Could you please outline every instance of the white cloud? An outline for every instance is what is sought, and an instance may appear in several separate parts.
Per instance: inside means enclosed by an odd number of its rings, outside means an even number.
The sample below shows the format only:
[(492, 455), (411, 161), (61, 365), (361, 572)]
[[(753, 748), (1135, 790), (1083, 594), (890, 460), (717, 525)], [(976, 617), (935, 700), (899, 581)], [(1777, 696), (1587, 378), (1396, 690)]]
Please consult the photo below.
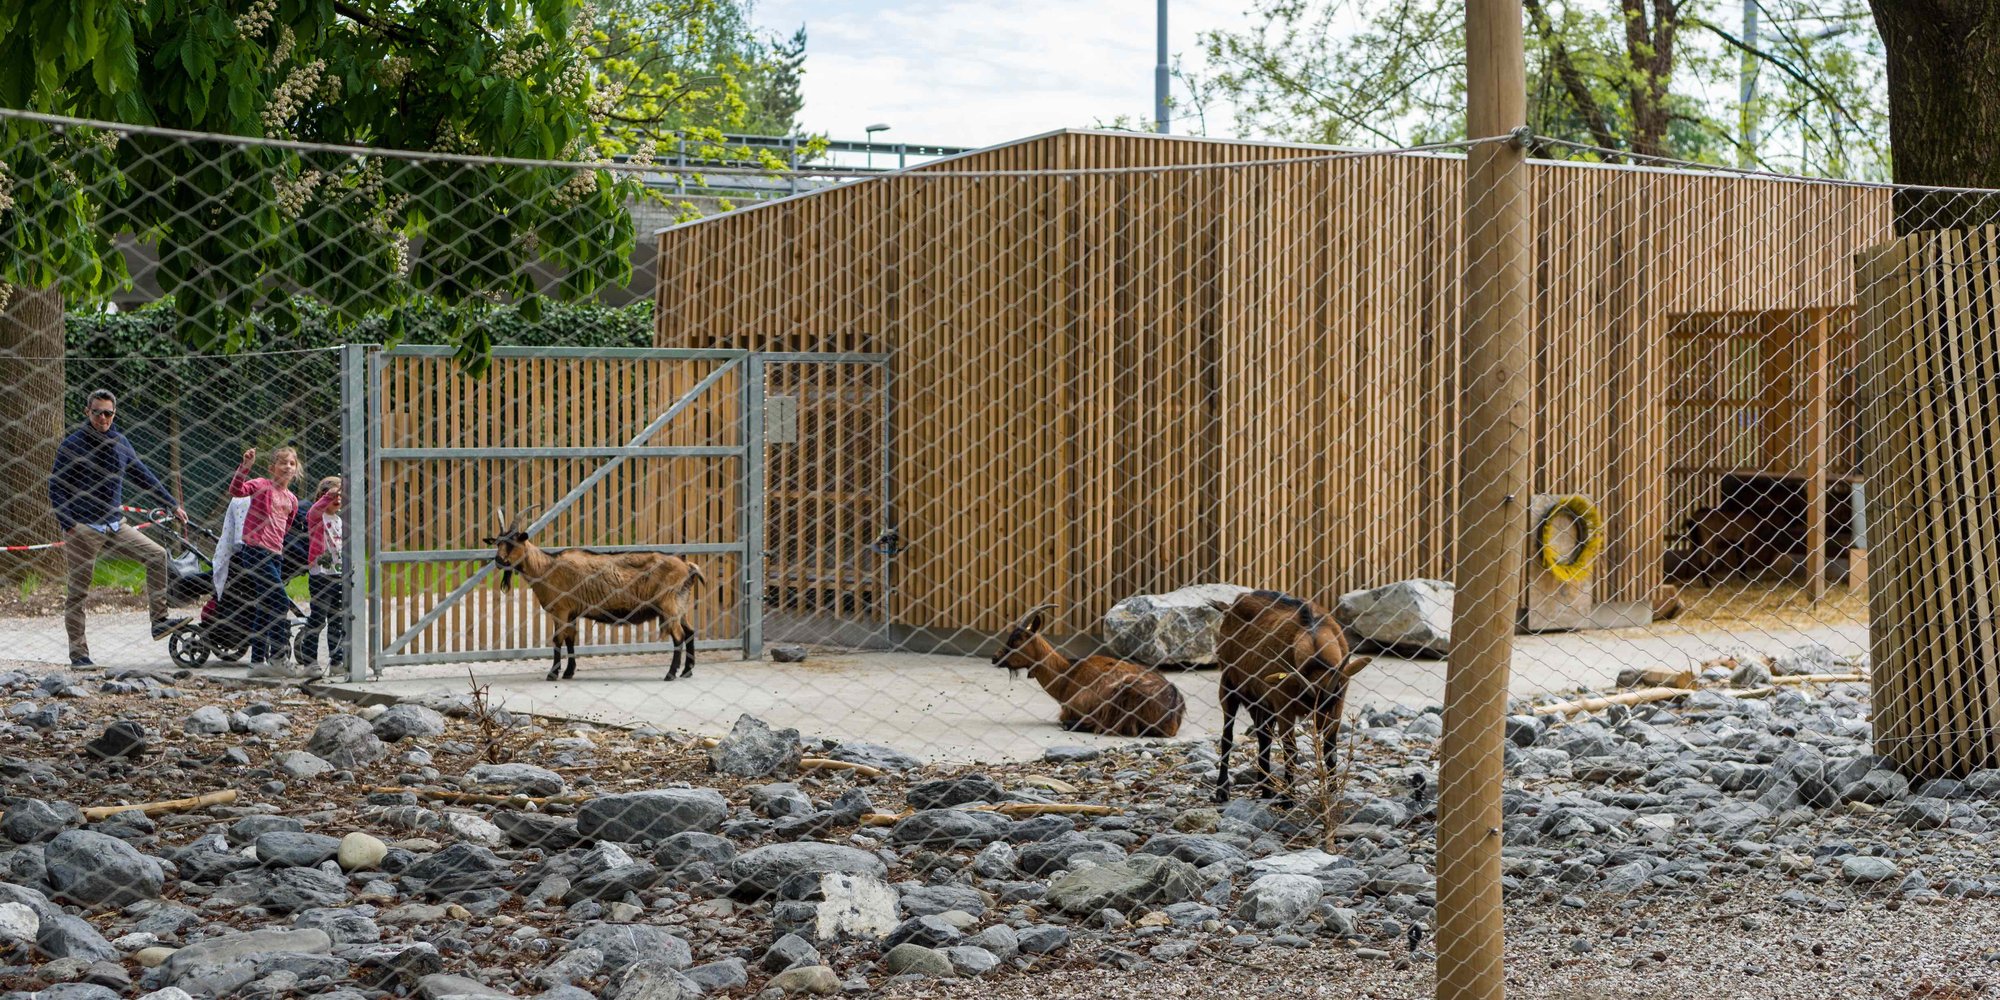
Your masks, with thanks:
[[(759, 25), (785, 33), (803, 22), (808, 32), (803, 121), (808, 129), (840, 138), (861, 138), (864, 125), (880, 122), (893, 126), (880, 140), (985, 145), (1063, 127), (1084, 127), (1122, 115), (1151, 119), (1155, 54), (1155, 4), (1149, 0), (1122, 0), (1118, 4), (1045, 0), (987, 3), (964, 0), (762, 0), (754, 12)], [(1170, 0), (1170, 50), (1196, 65), (1199, 31), (1241, 26), (1244, 0)]]

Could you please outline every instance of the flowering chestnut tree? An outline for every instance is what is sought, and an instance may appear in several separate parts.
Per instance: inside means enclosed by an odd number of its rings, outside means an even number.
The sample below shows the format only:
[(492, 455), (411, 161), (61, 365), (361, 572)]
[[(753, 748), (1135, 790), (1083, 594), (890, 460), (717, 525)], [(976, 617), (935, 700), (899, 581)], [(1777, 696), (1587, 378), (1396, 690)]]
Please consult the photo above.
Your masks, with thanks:
[[(73, 306), (129, 280), (115, 240), (135, 237), (157, 248), (159, 282), (182, 318), (177, 335), (195, 349), (239, 349), (251, 343), (253, 310), (284, 319), (294, 296), (317, 298), (342, 322), (388, 312), (393, 336), (402, 309), (423, 295), (451, 304), (510, 298), (531, 313), (551, 275), (555, 294), (574, 299), (629, 279), (634, 181), (603, 170), (388, 157), (127, 134), (10, 118), (0, 124), (0, 283), (25, 291), (58, 287)], [(610, 108), (593, 72), (596, 10), (581, 0), (30, 0), (0, 7), (0, 107), (241, 136), (587, 164), (603, 155)], [(453, 330), (462, 362), (480, 368), (490, 347), (474, 323)]]

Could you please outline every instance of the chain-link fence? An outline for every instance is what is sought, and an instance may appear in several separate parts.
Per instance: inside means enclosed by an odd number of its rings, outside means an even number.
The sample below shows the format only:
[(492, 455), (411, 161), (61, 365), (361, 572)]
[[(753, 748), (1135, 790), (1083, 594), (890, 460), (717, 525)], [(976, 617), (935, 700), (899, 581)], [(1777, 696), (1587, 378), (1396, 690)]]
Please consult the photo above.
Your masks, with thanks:
[[(1507, 966), (1475, 971), (1531, 995), (1979, 995), (1990, 988), (2000, 802), (1991, 445), (2000, 233), (1928, 232), (1912, 210), (1955, 194), (1623, 163), (1549, 143), (1530, 162), (1530, 424), (1470, 430), (1466, 146), (1375, 154), (1095, 132), (1061, 132), (633, 237), (629, 212), (666, 173), (647, 164), (562, 164), (316, 147), (9, 117), (0, 162), (0, 342), (5, 746), (0, 748), (0, 980), (44, 995), (534, 995), (608, 998), (851, 992), (890, 995), (1243, 995), (1282, 981), (1323, 995), (1424, 996), (1436, 988), (1440, 892), (1497, 886), (1507, 902)], [(1440, 866), (1438, 776), (1455, 714), (1447, 683), (1469, 459), (1515, 431), (1529, 437), (1533, 482), (1505, 506), (1515, 596), (1498, 872)], [(564, 304), (626, 286), (634, 253), (656, 266), (650, 316)]]

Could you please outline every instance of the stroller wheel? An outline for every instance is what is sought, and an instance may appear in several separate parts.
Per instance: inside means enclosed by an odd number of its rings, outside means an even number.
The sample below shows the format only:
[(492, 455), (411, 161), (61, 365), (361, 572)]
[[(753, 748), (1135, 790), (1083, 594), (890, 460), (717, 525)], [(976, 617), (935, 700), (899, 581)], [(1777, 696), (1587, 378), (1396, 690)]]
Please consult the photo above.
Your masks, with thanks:
[(168, 651), (173, 661), (182, 667), (191, 669), (201, 667), (209, 658), (212, 651), (198, 630), (181, 629), (172, 633), (168, 640)]

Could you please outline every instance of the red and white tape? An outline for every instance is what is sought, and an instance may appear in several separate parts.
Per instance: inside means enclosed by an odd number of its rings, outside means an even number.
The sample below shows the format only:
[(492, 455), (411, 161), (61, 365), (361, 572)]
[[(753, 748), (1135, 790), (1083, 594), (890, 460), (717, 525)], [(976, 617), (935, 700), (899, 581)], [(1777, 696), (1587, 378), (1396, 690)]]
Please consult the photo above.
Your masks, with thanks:
[[(121, 506), (122, 511), (146, 515), (154, 520), (131, 526), (140, 529), (158, 526), (168, 521), (170, 512), (163, 509), (150, 509), (127, 506)], [(0, 552), (8, 553), (51, 550), (66, 545), (66, 540), (29, 545), (0, 546)]]

